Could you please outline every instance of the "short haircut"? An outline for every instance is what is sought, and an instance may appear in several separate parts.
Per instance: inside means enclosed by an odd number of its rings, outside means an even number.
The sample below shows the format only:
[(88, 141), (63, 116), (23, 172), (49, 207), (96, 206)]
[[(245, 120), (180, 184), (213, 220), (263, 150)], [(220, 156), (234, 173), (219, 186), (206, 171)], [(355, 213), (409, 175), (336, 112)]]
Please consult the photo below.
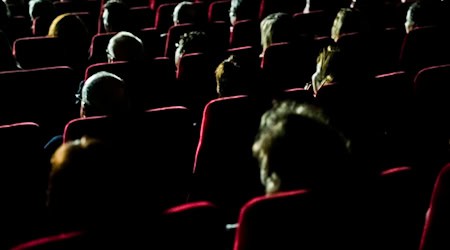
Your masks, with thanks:
[(53, 4), (50, 0), (33, 0), (29, 2), (29, 14), (31, 19), (33, 20), (37, 18), (37, 17), (52, 18), (55, 16), (56, 12), (55, 6)]
[(264, 50), (265, 49), (274, 43), (285, 42), (291, 42), (294, 37), (294, 22), (292, 16), (286, 13), (277, 12), (279, 13), (274, 13), (269, 15), (262, 20), (260, 24), (261, 34), (261, 44)]
[(411, 22), (412, 22), (415, 27), (434, 25), (438, 24), (441, 17), (441, 12), (436, 3), (428, 3), (425, 1), (417, 1), (413, 3), (412, 3), (408, 9), (408, 16), (410, 20), (407, 20)]
[(189, 53), (201, 52), (205, 52), (209, 51), (209, 47), (210, 45), (208, 41), (208, 38), (205, 32), (197, 31), (190, 31), (192, 32), (185, 33), (181, 36), (179, 41), (178, 43), (178, 47), (181, 48), (181, 52), (186, 54)]
[(216, 81), (217, 86), (216, 87), (217, 92), (220, 97), (243, 94), (245, 81), (250, 79), (247, 79), (241, 66), (237, 61), (235, 56), (232, 55), (220, 63), (217, 67), (215, 71)]
[(111, 38), (108, 44), (108, 55), (112, 60), (117, 61), (138, 61), (143, 59), (144, 53), (144, 49), (142, 40), (130, 32), (124, 31), (119, 32)]
[(364, 21), (359, 11), (355, 9), (347, 8), (341, 8), (338, 12), (333, 22), (331, 30), (331, 36), (333, 40), (337, 41), (341, 35), (349, 33), (357, 32), (361, 32), (365, 31), (364, 28)]
[(173, 18), (174, 24), (195, 23), (199, 22), (198, 21), (198, 14), (200, 13), (196, 13), (196, 9), (194, 3), (192, 2), (187, 1), (183, 1), (183, 2), (178, 3), (174, 9), (173, 14)]
[(108, 29), (107, 31), (112, 32), (116, 32), (120, 31), (127, 30), (129, 23), (129, 7), (126, 3), (121, 0), (109, 0), (104, 4), (103, 9), (108, 11), (108, 16), (107, 20), (103, 19), (103, 23), (105, 28), (105, 30)]
[(86, 116), (107, 115), (120, 114), (128, 111), (129, 105), (128, 91), (126, 85), (122, 79), (111, 73), (105, 71), (101, 71), (89, 77), (84, 84), (81, 93), (81, 104), (85, 111)]
[(343, 174), (347, 174), (350, 169), (350, 152), (349, 143), (338, 130), (334, 129), (330, 124), (327, 117), (323, 112), (320, 107), (309, 104), (300, 104), (290, 101), (284, 101), (277, 104), (262, 116), (259, 133), (252, 148), (254, 156), (259, 160), (261, 168), (265, 168), (269, 174), (276, 173), (280, 177), (282, 185), (284, 189), (311, 187), (317, 185), (331, 185), (343, 179), (339, 179)]
[(57, 37), (69, 42), (74, 42), (83, 40), (89, 38), (89, 33), (87, 27), (83, 21), (75, 14), (70, 13), (66, 13), (58, 16), (54, 19), (50, 26), (48, 35), (51, 37)]

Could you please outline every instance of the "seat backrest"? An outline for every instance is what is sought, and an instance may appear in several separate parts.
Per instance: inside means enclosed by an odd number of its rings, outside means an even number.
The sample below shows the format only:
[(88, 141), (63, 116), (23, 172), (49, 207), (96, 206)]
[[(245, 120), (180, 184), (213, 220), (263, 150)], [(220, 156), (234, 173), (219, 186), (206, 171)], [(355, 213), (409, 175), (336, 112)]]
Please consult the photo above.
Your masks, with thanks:
[(164, 244), (162, 244), (162, 249), (183, 249), (181, 248), (192, 249), (206, 250), (209, 249), (224, 249), (225, 231), (225, 224), (222, 212), (218, 207), (209, 202), (203, 201), (187, 203), (169, 209), (164, 212), (162, 228)]
[(49, 30), (49, 28), (53, 20), (53, 18), (46, 18), (41, 16), (37, 16), (32, 22), (32, 35), (35, 36), (45, 36), (48, 34)]
[(87, 67), (85, 73), (84, 80), (86, 80), (91, 76), (101, 71), (106, 71), (114, 74), (122, 78), (128, 73), (129, 69), (129, 63), (125, 61), (118, 61), (110, 63), (106, 62), (102, 62), (94, 64), (91, 65)]
[(403, 27), (398, 28), (390, 28), (384, 29), (378, 38), (379, 44), (377, 44), (378, 50), (381, 54), (376, 58), (380, 58), (379, 69), (379, 73), (386, 73), (396, 71), (400, 69), (399, 64), (398, 57), (400, 54), (400, 52), (405, 35), (405, 31)]
[(0, 194), (2, 201), (2, 212), (0, 216), (1, 223), (0, 228), (5, 233), (0, 242), (0, 247), (6, 250), (6, 245), (17, 244), (22, 240), (29, 239), (30, 235), (35, 238), (36, 229), (44, 222), (46, 193), (49, 169), (48, 158), (45, 158), (43, 147), (43, 138), (42, 129), (35, 123), (26, 122), (0, 126), (0, 157), (1, 161), (0, 178)]
[(234, 244), (234, 250), (278, 249), (282, 250), (295, 249), (328, 249), (333, 248), (360, 249), (363, 245), (367, 247), (366, 235), (368, 226), (361, 204), (363, 199), (352, 197), (353, 190), (336, 190), (329, 193), (318, 192), (303, 189), (281, 192), (267, 196), (257, 197), (246, 203), (241, 209)]
[[(127, 165), (122, 167), (134, 166), (132, 171), (124, 169), (124, 175), (130, 177), (131, 185), (137, 185), (143, 197), (155, 197), (155, 201), (161, 201), (156, 204), (165, 208), (186, 202), (188, 186), (192, 173), (193, 151), (193, 129), (190, 111), (183, 107), (168, 107), (146, 111), (142, 113), (124, 117), (96, 117), (73, 120), (67, 124), (64, 133), (64, 141), (68, 141), (81, 138), (83, 136), (98, 138), (118, 146), (128, 158)], [(149, 167), (153, 170), (148, 171)]]
[(329, 36), (330, 34), (332, 23), (336, 13), (332, 13), (331, 11), (321, 10), (315, 10), (308, 12), (303, 12), (303, 11), (293, 14), (293, 18), (296, 26), (296, 28), (299, 32), (299, 34), (317, 36), (317, 37), (324, 36)]
[[(432, 101), (438, 103), (432, 103), (435, 104), (440, 103), (444, 104), (443, 102), (445, 98), (450, 96), (450, 84), (443, 79), (449, 79), (446, 77), (450, 77), (450, 64), (446, 64), (442, 65), (428, 67), (423, 69), (417, 73), (414, 79), (414, 97), (424, 99), (424, 101)], [(445, 105), (441, 108), (447, 109)]]
[(177, 1), (173, 0), (176, 2), (162, 4), (156, 7), (155, 24), (155, 28), (162, 34), (167, 32), (169, 28), (173, 25), (173, 17), (172, 19), (173, 12), (177, 4)]
[(149, 6), (140, 6), (138, 7), (134, 7), (130, 8), (130, 13), (129, 13), (132, 19), (133, 27), (137, 29), (149, 28), (154, 27), (155, 13)]
[(165, 44), (165, 38), (160, 36), (159, 32), (156, 28), (152, 27), (154, 28), (145, 28), (140, 30), (137, 35), (141, 39), (144, 46), (145, 59), (146, 58), (151, 59), (157, 57), (162, 57), (164, 56)]
[(435, 181), (429, 208), (426, 214), (426, 219), (422, 234), (420, 246), (419, 250), (444, 249), (449, 248), (450, 244), (448, 237), (450, 230), (450, 217), (449, 215), (450, 201), (449, 197), (450, 193), (450, 163), (447, 163), (441, 170)]
[(12, 41), (17, 40), (15, 39), (21, 38), (28, 37), (32, 35), (31, 31), (31, 23), (28, 17), (23, 15), (20, 15), (16, 16), (11, 16), (10, 20), (9, 21), (8, 26), (5, 30), (8, 34), (9, 39)]
[(255, 198), (244, 205), (240, 212), (239, 220), (234, 243), (234, 250), (273, 249), (322, 249), (318, 247), (328, 241), (332, 241), (326, 231), (334, 226), (325, 224), (325, 214), (321, 213), (327, 209), (314, 210), (321, 207), (314, 204), (313, 195), (309, 192), (305, 190), (292, 191), (279, 193), (272, 196), (264, 196)]
[(231, 0), (220, 0), (218, 1), (214, 1), (209, 4), (208, 13), (208, 21), (211, 22), (219, 21), (223, 21), (229, 24), (230, 19), (229, 16), (229, 12)]
[(377, 235), (377, 244), (380, 244), (378, 248), (387, 249), (396, 249), (400, 248), (417, 249), (419, 245), (422, 230), (424, 222), (424, 216), (427, 209), (429, 197), (426, 191), (426, 187), (418, 171), (408, 166), (399, 166), (381, 172), (377, 180), (375, 190), (377, 197), (375, 213), (378, 216), (376, 220), (378, 224), (377, 230), (374, 227), (374, 235)]
[(450, 63), (449, 52), (444, 49), (449, 42), (449, 40), (445, 35), (445, 30), (435, 26), (425, 26), (416, 28), (410, 31), (404, 38), (400, 53), (399, 62), (401, 69), (406, 71), (412, 75), (416, 74), (420, 70), (426, 67), (443, 64)]
[(42, 128), (45, 136), (52, 136), (62, 133), (64, 125), (70, 120), (78, 116), (79, 111), (75, 104), (75, 94), (78, 87), (78, 79), (76, 73), (71, 69), (67, 67), (52, 67), (29, 70), (22, 70), (6, 72), (0, 72), (0, 82), (2, 90), (0, 96), (0, 124), (29, 121), (38, 123)]
[(180, 60), (176, 76), (178, 84), (181, 88), (180, 91), (183, 96), (180, 96), (181, 100), (197, 114), (200, 115), (204, 106), (205, 106), (207, 102), (217, 97), (215, 85), (214, 71), (213, 64), (208, 55), (201, 53), (190, 53), (184, 55)]
[(16, 39), (13, 44), (13, 53), (18, 63), (25, 69), (30, 69), (44, 67), (58, 66), (62, 66), (67, 65), (68, 61), (64, 58), (65, 52), (64, 46), (61, 41), (57, 38), (43, 36), (41, 37), (29, 37)]
[(314, 57), (311, 52), (313, 50), (312, 43), (299, 44), (282, 42), (284, 43), (276, 43), (269, 46), (264, 53), (261, 65), (263, 75), (268, 87), (277, 90), (282, 90), (292, 88), (304, 87), (306, 83), (310, 80), (315, 68)]
[(416, 122), (417, 134), (421, 134), (421, 148), (425, 150), (421, 153), (427, 152), (429, 158), (428, 162), (434, 160), (440, 161), (439, 165), (443, 164), (443, 161), (447, 161), (448, 157), (448, 142), (450, 138), (450, 122), (447, 118), (450, 111), (448, 103), (450, 96), (450, 83), (446, 80), (450, 75), (450, 64), (435, 66), (425, 68), (417, 73), (414, 79), (414, 98), (415, 104), (414, 121)]
[(261, 46), (261, 38), (260, 31), (259, 22), (255, 20), (241, 20), (236, 22), (230, 35), (230, 48), (233, 48), (245, 46), (253, 46), (257, 48)]
[(149, 5), (152, 10), (154, 10), (158, 9), (161, 5), (168, 4), (176, 4), (182, 1), (178, 0), (150, 0), (150, 5)]
[(166, 39), (165, 51), (164, 55), (165, 57), (174, 58), (175, 55), (176, 45), (179, 41), (181, 36), (185, 33), (187, 33), (191, 31), (197, 31), (198, 27), (193, 24), (187, 23), (185, 24), (173, 25), (169, 28)]
[(194, 170), (194, 189), (191, 195), (192, 200), (209, 200), (223, 208), (226, 215), (227, 223), (235, 223), (241, 206), (250, 199), (263, 193), (263, 189), (259, 180), (259, 169), (257, 161), (253, 157), (251, 149), (258, 130), (261, 116), (266, 109), (265, 105), (256, 102), (245, 96), (235, 96), (216, 99), (209, 102), (204, 109), (199, 142), (197, 148)]
[(89, 63), (92, 64), (103, 62), (107, 62), (108, 60), (106, 51), (109, 43), (109, 40), (118, 32), (112, 32), (108, 33), (99, 33), (93, 36), (91, 40), (90, 50)]

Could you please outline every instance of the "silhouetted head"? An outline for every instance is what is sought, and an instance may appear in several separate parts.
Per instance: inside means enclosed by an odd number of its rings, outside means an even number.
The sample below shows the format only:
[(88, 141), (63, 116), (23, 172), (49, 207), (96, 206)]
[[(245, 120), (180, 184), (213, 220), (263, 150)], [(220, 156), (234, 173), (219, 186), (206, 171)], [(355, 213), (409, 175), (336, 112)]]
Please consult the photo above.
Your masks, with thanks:
[(109, 62), (118, 61), (127, 61), (132, 62), (139, 61), (143, 60), (144, 54), (144, 49), (143, 44), (140, 38), (129, 32), (121, 31), (112, 37), (109, 42), (107, 47), (108, 59)]
[(208, 52), (211, 45), (209, 43), (208, 38), (205, 32), (196, 31), (193, 31), (186, 33), (181, 36), (179, 41), (176, 45), (175, 58), (175, 65), (178, 67), (181, 57), (185, 54), (201, 52), (203, 53)]
[(78, 140), (68, 142), (62, 145), (56, 150), (51, 159), (51, 168), (47, 192), (47, 205), (51, 215), (55, 222), (61, 226), (69, 228), (73, 230), (94, 226), (105, 221), (106, 215), (114, 209), (114, 197), (118, 188), (114, 190), (115, 181), (112, 169), (114, 169), (114, 154), (110, 147), (98, 140), (90, 138), (84, 137)]
[(331, 30), (331, 38), (336, 42), (338, 41), (339, 37), (345, 34), (356, 32), (363, 32), (367, 28), (361, 15), (359, 11), (355, 9), (345, 8), (340, 9), (335, 18)]
[(434, 2), (417, 1), (410, 5), (408, 9), (406, 17), (405, 24), (406, 33), (409, 33), (413, 29), (418, 27), (434, 25), (440, 24), (439, 23), (441, 13), (439, 9), (440, 5)]
[(216, 81), (216, 91), (219, 97), (232, 96), (234, 95), (245, 94), (247, 93), (246, 89), (247, 81), (251, 80), (248, 78), (245, 69), (239, 63), (233, 55), (221, 62), (218, 66), (215, 71)]
[(104, 71), (101, 71), (93, 75), (86, 80), (81, 91), (81, 98), (80, 117), (85, 117), (103, 115), (112, 115), (125, 113), (129, 111), (130, 102), (126, 85), (122, 79), (115, 75)]
[(117, 32), (121, 31), (128, 30), (130, 25), (129, 6), (121, 0), (109, 0), (103, 7), (103, 11), (102, 15), (103, 25), (106, 32)]
[(32, 20), (36, 19), (37, 17), (46, 18), (54, 18), (56, 11), (55, 7), (52, 2), (53, 1), (47, 0), (33, 0), (29, 2), (29, 15)]
[(192, 2), (187, 1), (183, 1), (183, 2), (178, 3), (173, 12), (173, 24), (176, 25), (188, 23), (197, 23), (198, 21), (198, 14), (196, 10), (195, 4)]
[(307, 188), (318, 188), (331, 187), (350, 177), (350, 156), (349, 143), (341, 134), (329, 124), (327, 117), (320, 108), (315, 106), (286, 101), (277, 104), (262, 116), (259, 133), (253, 145), (253, 154), (259, 160), (261, 180), (266, 189), (267, 195), (283, 191)]
[(295, 29), (294, 28), (294, 22), (292, 16), (286, 13), (274, 13), (269, 15), (262, 20), (260, 24), (261, 34), (261, 44), (263, 48), (263, 51), (272, 44), (276, 43), (285, 42), (290, 42), (294, 40)]

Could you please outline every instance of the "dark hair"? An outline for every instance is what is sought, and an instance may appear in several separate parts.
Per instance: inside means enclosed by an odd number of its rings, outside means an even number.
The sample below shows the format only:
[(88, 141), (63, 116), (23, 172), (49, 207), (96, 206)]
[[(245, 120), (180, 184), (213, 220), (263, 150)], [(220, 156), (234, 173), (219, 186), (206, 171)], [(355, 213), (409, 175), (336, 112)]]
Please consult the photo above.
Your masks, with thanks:
[(190, 31), (192, 32), (185, 33), (181, 36), (177, 47), (181, 47), (181, 52), (184, 53), (204, 52), (208, 52), (210, 44), (209, 43), (208, 38), (205, 32), (197, 31)]
[[(106, 10), (108, 11), (108, 20), (107, 18), (108, 31), (115, 32), (119, 31), (128, 30), (130, 25), (129, 20), (129, 6), (124, 2), (120, 0), (109, 0), (109, 1), (105, 3), (103, 7), (103, 11)], [(105, 20), (103, 20), (104, 24), (105, 26)], [(106, 26), (105, 29), (106, 31)]]
[[(253, 146), (253, 152), (255, 156), (260, 162), (261, 167), (266, 169), (269, 174), (275, 172), (280, 177), (283, 189), (302, 188), (320, 185), (333, 185), (338, 181), (343, 174), (347, 174), (350, 169), (350, 154), (349, 143), (338, 130), (334, 129), (328, 122), (327, 117), (319, 107), (307, 104), (298, 104), (294, 102), (288, 101), (279, 103), (263, 115), (261, 122), (260, 131)], [(332, 180), (336, 177), (336, 181)]]

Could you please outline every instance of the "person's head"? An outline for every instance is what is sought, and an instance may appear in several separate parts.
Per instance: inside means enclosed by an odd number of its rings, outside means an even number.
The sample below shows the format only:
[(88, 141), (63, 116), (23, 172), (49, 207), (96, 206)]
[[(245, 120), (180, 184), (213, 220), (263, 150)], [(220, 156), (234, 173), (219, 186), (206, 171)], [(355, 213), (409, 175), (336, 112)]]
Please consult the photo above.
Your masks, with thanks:
[(196, 23), (198, 19), (198, 14), (200, 13), (196, 13), (196, 8), (194, 3), (193, 2), (185, 1), (181, 1), (183, 2), (178, 3), (173, 12), (173, 24), (176, 25), (188, 23)]
[(101, 71), (89, 77), (84, 84), (81, 91), (81, 96), (80, 117), (86, 117), (102, 115), (107, 115), (122, 114), (129, 111), (130, 102), (126, 85), (123, 80), (114, 74), (103, 71)]
[(440, 12), (437, 4), (433, 3), (429, 3), (422, 1), (417, 1), (409, 6), (406, 16), (405, 25), (406, 33), (408, 33), (415, 28), (423, 26), (436, 25), (440, 17)]
[(110, 211), (114, 209), (113, 198), (117, 193), (114, 190), (114, 177), (113, 171), (115, 164), (114, 158), (116, 154), (112, 153), (112, 149), (104, 143), (93, 138), (83, 137), (83, 138), (65, 143), (58, 148), (51, 158), (51, 167), (47, 191), (47, 206), (53, 219), (60, 225), (73, 229), (85, 229), (85, 227), (93, 226), (103, 220), (100, 217), (106, 218), (105, 214), (105, 210)]
[(52, 1), (48, 0), (33, 0), (29, 2), (29, 15), (32, 20), (36, 19), (38, 17), (48, 18), (52, 18), (55, 16), (56, 12), (55, 6), (53, 5)]
[(48, 37), (56, 37), (61, 39), (67, 44), (78, 44), (82, 45), (84, 50), (84, 46), (88, 47), (90, 42), (89, 37), (89, 33), (86, 25), (77, 15), (69, 13), (65, 13), (67, 14), (62, 14), (56, 17), (50, 25), (49, 30)]
[(263, 51), (272, 44), (276, 43), (285, 42), (290, 42), (293, 40), (295, 31), (294, 28), (294, 22), (292, 16), (286, 13), (274, 13), (269, 15), (262, 20), (260, 24), (261, 36), (261, 44), (263, 48)]
[(138, 61), (142, 60), (144, 56), (144, 50), (143, 43), (140, 38), (129, 32), (125, 31), (121, 31), (112, 37), (109, 42), (107, 48), (108, 60), (109, 62), (118, 61), (127, 61), (131, 62)]
[(103, 9), (102, 17), (103, 23), (104, 28), (106, 32), (117, 32), (127, 30), (129, 27), (129, 6), (121, 0), (109, 0), (104, 4)]
[(200, 52), (206, 52), (210, 49), (209, 48), (208, 38), (205, 32), (196, 31), (192, 31), (182, 35), (179, 40), (179, 41), (176, 46), (177, 47), (175, 53), (175, 63), (176, 67), (178, 67), (181, 57), (185, 54)]
[(336, 43), (340, 36), (344, 34), (363, 31), (363, 20), (358, 10), (355, 9), (345, 8), (340, 9), (335, 18), (331, 30), (331, 37)]
[(259, 6), (259, 2), (254, 0), (231, 0), (231, 3), (229, 11), (230, 24), (233, 26), (236, 22), (242, 20), (251, 19), (256, 20), (258, 17)]
[(216, 83), (216, 91), (219, 97), (232, 96), (234, 95), (245, 94), (245, 87), (247, 79), (246, 75), (244, 70), (236, 59), (233, 55), (221, 62), (218, 66), (215, 71)]
[(299, 104), (289, 101), (277, 103), (272, 109), (268, 111), (262, 116), (259, 133), (252, 147), (253, 153), (259, 162), (261, 182), (265, 186), (266, 194), (271, 194), (284, 191), (306, 188), (317, 188), (332, 187), (349, 174), (350, 168), (350, 156), (349, 143), (341, 134), (330, 125), (326, 116), (319, 107), (306, 104)]

